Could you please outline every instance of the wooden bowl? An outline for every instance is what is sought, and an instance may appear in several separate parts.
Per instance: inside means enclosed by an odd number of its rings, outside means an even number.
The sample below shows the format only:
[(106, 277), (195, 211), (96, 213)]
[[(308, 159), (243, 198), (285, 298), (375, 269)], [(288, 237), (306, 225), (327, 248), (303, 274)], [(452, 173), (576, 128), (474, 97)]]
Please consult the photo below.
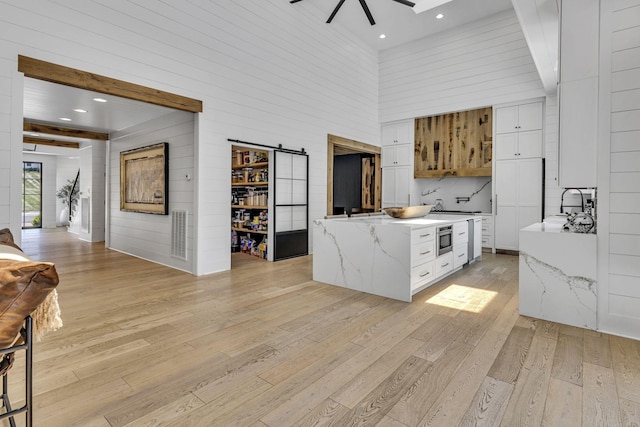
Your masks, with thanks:
[(426, 215), (431, 211), (432, 205), (416, 205), (418, 206), (400, 207), (391, 207), (382, 209), (389, 215), (394, 218), (415, 218), (422, 217)]

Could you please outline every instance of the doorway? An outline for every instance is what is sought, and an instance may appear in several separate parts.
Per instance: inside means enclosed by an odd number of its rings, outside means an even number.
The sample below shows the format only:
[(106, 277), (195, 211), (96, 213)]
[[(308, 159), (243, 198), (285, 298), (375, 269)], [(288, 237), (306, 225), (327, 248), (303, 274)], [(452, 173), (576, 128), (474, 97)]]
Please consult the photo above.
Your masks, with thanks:
[(22, 229), (35, 228), (42, 228), (42, 163), (38, 162), (28, 162), (24, 161), (22, 171)]
[(376, 212), (381, 210), (381, 178), (380, 147), (328, 134), (327, 183), (327, 215), (332, 215), (345, 213), (352, 214), (363, 212)]

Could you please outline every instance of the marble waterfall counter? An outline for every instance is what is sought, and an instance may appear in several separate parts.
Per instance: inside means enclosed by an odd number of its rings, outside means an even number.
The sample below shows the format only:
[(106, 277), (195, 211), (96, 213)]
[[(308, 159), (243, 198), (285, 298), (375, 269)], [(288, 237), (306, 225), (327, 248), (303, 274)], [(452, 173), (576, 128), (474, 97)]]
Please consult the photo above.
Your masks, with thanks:
[[(313, 279), (321, 282), (409, 302), (412, 300), (412, 295), (432, 284), (437, 280), (458, 270), (467, 262), (467, 239), (457, 241), (453, 239), (454, 249), (457, 244), (462, 252), (464, 242), (464, 262), (454, 262), (454, 251), (437, 257), (437, 227), (459, 223), (460, 233), (466, 234), (468, 229), (467, 220), (481, 217), (469, 216), (435, 214), (420, 218), (406, 219), (397, 219), (387, 216), (379, 216), (314, 220), (313, 225)], [(459, 260), (463, 258), (461, 251)]]
[(519, 230), (519, 305), (521, 314), (555, 322), (595, 330), (597, 326), (596, 320), (597, 298), (596, 246), (597, 236), (593, 234), (585, 234), (562, 231), (560, 227), (542, 223), (537, 223)]

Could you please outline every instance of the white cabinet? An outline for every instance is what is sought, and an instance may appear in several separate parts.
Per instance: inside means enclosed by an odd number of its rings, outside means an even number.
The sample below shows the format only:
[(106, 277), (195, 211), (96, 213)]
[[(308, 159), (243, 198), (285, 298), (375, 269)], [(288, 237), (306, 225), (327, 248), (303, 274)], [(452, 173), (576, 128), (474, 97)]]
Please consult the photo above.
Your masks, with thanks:
[(382, 167), (382, 207), (406, 206), (410, 206), (410, 193), (409, 180), (411, 169), (409, 166), (400, 166), (396, 167)]
[(533, 130), (542, 129), (542, 102), (535, 102), (531, 103), (496, 108), (496, 134), (515, 132), (523, 132)]
[(534, 130), (534, 131), (507, 133), (509, 134), (496, 134), (496, 146), (495, 148), (496, 160), (505, 160), (523, 158), (531, 158), (542, 157), (542, 130)]
[(493, 230), (493, 214), (482, 214), (482, 220), (481, 241), (482, 247), (489, 248), (493, 248), (494, 235)]
[(437, 278), (442, 276), (452, 271), (453, 269), (453, 252), (449, 252), (436, 258), (435, 263), (435, 277)]
[(382, 128), (382, 146), (400, 144), (413, 144), (413, 129), (414, 121), (406, 121), (402, 122), (384, 125)]
[(435, 227), (427, 227), (429, 228), (413, 229), (411, 235), (411, 289), (412, 291), (422, 286), (435, 279), (435, 256), (436, 252), (435, 243)]
[(482, 245), (483, 227), (483, 218), (474, 218), (474, 228), (473, 251), (473, 258), (476, 259), (482, 255), (482, 249), (483, 243)]
[(496, 108), (496, 127), (495, 160), (503, 160), (523, 158), (533, 158), (542, 156), (543, 137), (542, 128), (542, 115), (543, 111), (541, 102), (536, 102), (525, 104)]
[(524, 159), (522, 160), (507, 160), (497, 161), (495, 177), (496, 183), (496, 193), (493, 200), (496, 205), (495, 228), (495, 247), (499, 249), (519, 250), (518, 234), (520, 229), (533, 223), (541, 221), (542, 213), (542, 159)]
[(468, 261), (468, 222), (465, 221), (453, 223), (452, 231), (453, 263), (453, 268), (458, 268)]
[(383, 146), (381, 151), (382, 163), (382, 167), (399, 166), (407, 166), (411, 165), (412, 146), (409, 144), (398, 144), (400, 145), (387, 146)]
[(597, 167), (598, 107), (599, 25), (599, 0), (562, 0), (561, 5), (560, 60), (559, 108), (559, 172), (558, 177), (560, 187), (597, 187), (595, 171)]
[(409, 206), (411, 202), (411, 189), (410, 185), (413, 178), (413, 157), (414, 137), (413, 120), (383, 125), (382, 130), (382, 150), (381, 154), (382, 170), (382, 207), (405, 206)]

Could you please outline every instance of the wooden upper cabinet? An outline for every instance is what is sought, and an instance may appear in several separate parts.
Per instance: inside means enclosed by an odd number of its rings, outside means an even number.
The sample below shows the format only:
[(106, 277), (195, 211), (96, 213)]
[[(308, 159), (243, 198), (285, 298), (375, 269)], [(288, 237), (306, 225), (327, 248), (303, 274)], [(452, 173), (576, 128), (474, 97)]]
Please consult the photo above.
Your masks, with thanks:
[(452, 176), (492, 176), (492, 107), (478, 109), (452, 113), (436, 116), (415, 119), (414, 178), (426, 178)]

